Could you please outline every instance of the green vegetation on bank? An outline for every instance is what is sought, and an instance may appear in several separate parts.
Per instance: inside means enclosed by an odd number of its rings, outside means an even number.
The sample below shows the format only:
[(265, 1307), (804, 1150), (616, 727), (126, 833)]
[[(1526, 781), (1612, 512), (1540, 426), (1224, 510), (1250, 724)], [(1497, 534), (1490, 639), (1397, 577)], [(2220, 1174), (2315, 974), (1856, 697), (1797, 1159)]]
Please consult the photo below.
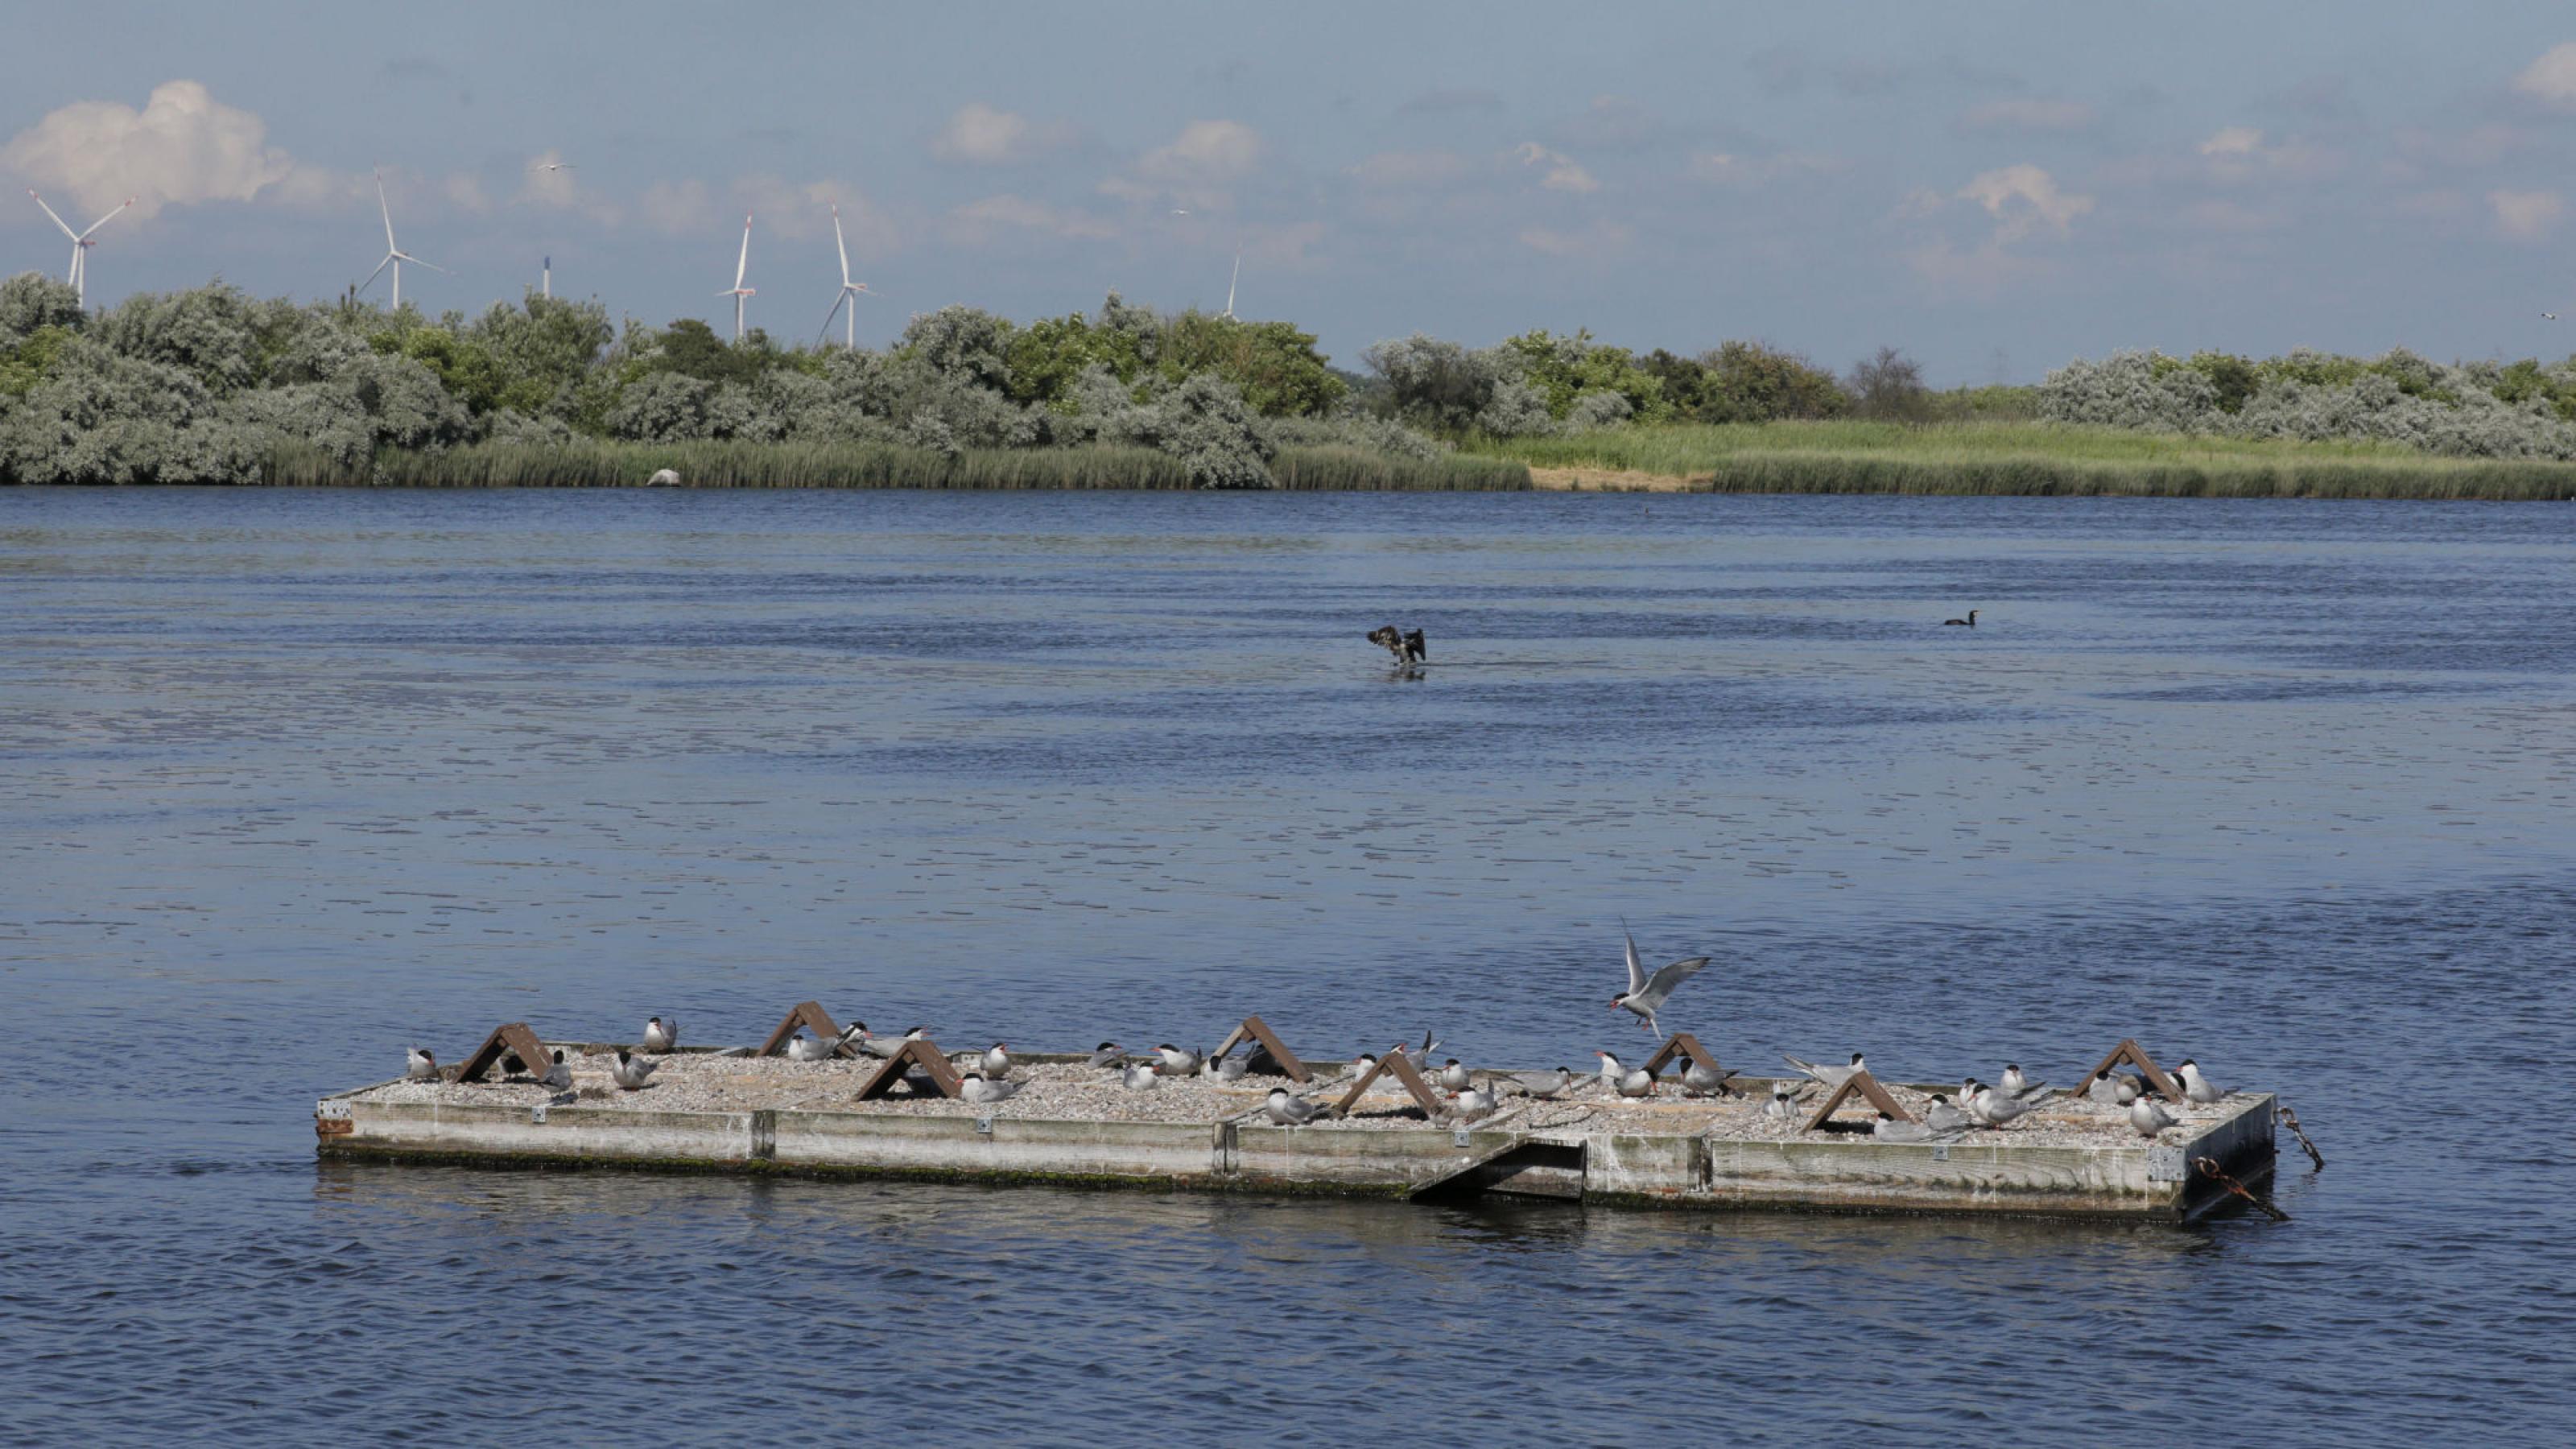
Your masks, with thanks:
[(221, 283), (85, 311), (69, 286), (29, 273), (0, 282), (0, 482), (460, 486), (634, 486), (667, 469), (688, 486), (1035, 488), (1523, 489), (1533, 467), (1656, 475), (1726, 491), (2559, 498), (2576, 493), (2576, 360), (2438, 364), (2400, 349), (2366, 360), (2301, 351), (2274, 358), (2129, 352), (2067, 364), (2038, 385), (1933, 391), (1904, 353), (1884, 347), (1838, 374), (1788, 350), (1737, 338), (1687, 356), (1537, 329), (1480, 349), (1418, 334), (1367, 348), (1364, 373), (1337, 369), (1294, 324), (1150, 309), (1110, 295), (1097, 311), (1019, 322), (964, 305), (916, 315), (886, 349), (777, 344), (760, 330), (728, 341), (697, 319), (615, 325), (602, 305), (532, 297), (474, 315), (256, 299)]

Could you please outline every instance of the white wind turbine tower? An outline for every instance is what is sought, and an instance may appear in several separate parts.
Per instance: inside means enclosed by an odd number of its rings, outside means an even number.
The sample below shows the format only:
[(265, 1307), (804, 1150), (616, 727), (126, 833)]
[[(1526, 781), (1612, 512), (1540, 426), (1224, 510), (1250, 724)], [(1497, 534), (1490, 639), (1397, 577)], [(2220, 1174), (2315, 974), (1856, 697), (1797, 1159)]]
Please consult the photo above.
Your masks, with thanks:
[(756, 290), (745, 286), (744, 281), (747, 265), (748, 246), (751, 235), (752, 215), (747, 213), (734, 287), (727, 291), (720, 291), (716, 296), (733, 296), (735, 309), (735, 325), (733, 339), (737, 344), (742, 340), (744, 329), (744, 300), (756, 294)]
[(832, 206), (836, 246), (839, 256), (842, 281), (833, 309), (827, 315), (818, 338), (828, 332), (828, 326), (834, 315), (847, 308), (845, 345), (855, 351), (855, 301), (858, 295), (874, 295), (865, 284), (852, 281), (850, 274), (837, 204)]
[(1222, 315), (1225, 319), (1232, 320), (1235, 315), (1234, 309), (1237, 284), (1239, 283), (1240, 265), (1242, 258), (1242, 247), (1239, 243), (1232, 274), (1230, 278), (1228, 296), (1226, 306)]
[(393, 268), (391, 283), (391, 306), (398, 311), (400, 306), (400, 288), (401, 266), (406, 260), (446, 275), (448, 270), (404, 253), (397, 244), (379, 166), (375, 172), (375, 176), (388, 245), (388, 252), (375, 270), (357, 290), (362, 291), (389, 266)]
[(37, 193), (30, 189), (28, 193), (71, 241), (74, 249), (66, 281), (75, 288), (81, 303), (85, 307), (85, 252), (96, 244), (89, 238), (109, 220), (134, 204), (136, 198), (132, 197), (96, 220), (84, 231), (74, 232)]

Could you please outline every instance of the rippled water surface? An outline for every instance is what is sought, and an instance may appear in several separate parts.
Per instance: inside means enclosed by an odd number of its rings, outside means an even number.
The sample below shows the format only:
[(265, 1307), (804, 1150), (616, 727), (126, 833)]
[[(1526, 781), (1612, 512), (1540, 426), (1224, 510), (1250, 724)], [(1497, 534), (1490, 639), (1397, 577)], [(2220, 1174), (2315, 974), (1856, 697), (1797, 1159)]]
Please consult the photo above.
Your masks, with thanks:
[[(914, 1424), (927, 1442), (1323, 1440), (1395, 1432), (1445, 1442), (2564, 1442), (2576, 1435), (2576, 1152), (2560, 1097), (2575, 1041), (2576, 510), (2560, 506), (2001, 499), (47, 491), (0, 493), (0, 1439), (868, 1438)], [(1542, 1066), (1642, 1040), (1607, 1012), (1623, 913), (1653, 952), (1718, 956), (1667, 1013), (1733, 1062), (1863, 1050), (1890, 1076), (1941, 1080), (2015, 1060), (2065, 1081), (2125, 1034), (2295, 1103), (2332, 1165), (2285, 1157), (2277, 1197), (2294, 1218), (2176, 1228), (1345, 1203), (315, 1165), (310, 1100), (394, 1072), (407, 1041), (460, 1050), (501, 1018), (598, 1039), (675, 1012), (694, 1041), (755, 1039), (790, 1002), (1035, 1048), (1209, 1037), (1249, 1009), (1333, 1055), (1435, 1025), (1471, 1061)], [(1388, 620), (1428, 629), (1435, 667), (1395, 679), (1360, 634)]]

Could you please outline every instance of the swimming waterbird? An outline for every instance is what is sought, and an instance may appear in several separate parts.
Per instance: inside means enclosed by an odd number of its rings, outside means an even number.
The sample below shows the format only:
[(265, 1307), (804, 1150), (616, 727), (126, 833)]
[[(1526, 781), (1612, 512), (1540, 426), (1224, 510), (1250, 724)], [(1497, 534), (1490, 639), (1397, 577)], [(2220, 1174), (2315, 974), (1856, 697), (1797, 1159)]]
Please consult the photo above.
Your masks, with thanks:
[(1408, 633), (1401, 633), (1392, 625), (1384, 625), (1366, 635), (1368, 641), (1388, 649), (1398, 667), (1406, 667), (1427, 661), (1427, 647), (1423, 631), (1417, 629)]
[(1965, 618), (1958, 618), (1948, 619), (1943, 621), (1944, 626), (1954, 626), (1975, 627), (1979, 610), (1970, 609)]

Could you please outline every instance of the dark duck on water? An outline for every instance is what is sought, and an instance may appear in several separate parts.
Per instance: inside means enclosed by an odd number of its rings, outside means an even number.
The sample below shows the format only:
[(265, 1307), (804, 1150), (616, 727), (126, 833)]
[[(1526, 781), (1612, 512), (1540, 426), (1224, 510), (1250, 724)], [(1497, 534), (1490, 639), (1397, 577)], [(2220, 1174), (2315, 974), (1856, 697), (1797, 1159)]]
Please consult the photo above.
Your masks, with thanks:
[(1368, 641), (1388, 649), (1398, 667), (1405, 667), (1427, 661), (1427, 648), (1423, 631), (1418, 629), (1407, 633), (1401, 633), (1392, 625), (1385, 625), (1366, 635)]

